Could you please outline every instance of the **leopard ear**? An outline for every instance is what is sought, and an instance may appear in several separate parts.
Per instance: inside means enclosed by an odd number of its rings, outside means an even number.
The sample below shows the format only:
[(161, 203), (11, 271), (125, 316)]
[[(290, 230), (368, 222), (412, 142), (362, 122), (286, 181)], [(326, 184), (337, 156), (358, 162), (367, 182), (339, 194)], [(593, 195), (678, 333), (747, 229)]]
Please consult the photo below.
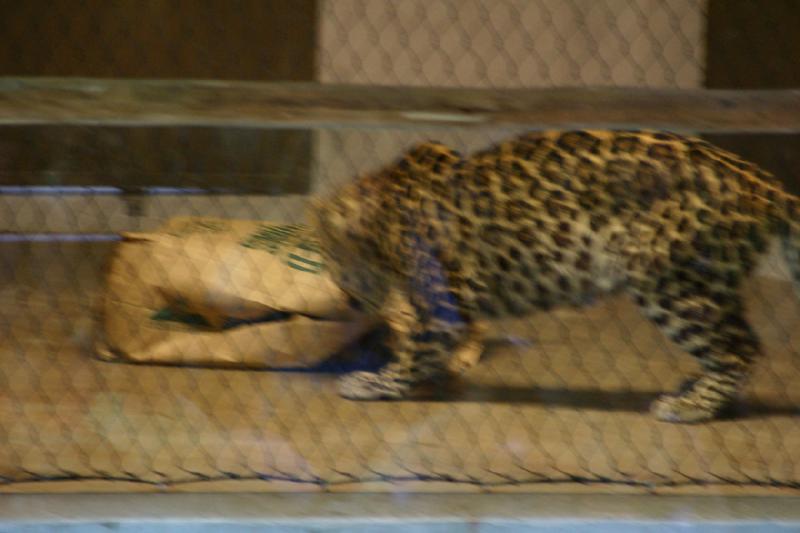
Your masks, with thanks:
[(408, 151), (407, 156), (415, 165), (423, 169), (433, 171), (438, 174), (447, 172), (462, 159), (461, 154), (456, 150), (440, 142), (431, 140), (414, 146)]
[(320, 197), (310, 197), (304, 211), (305, 218), (308, 224), (312, 226), (317, 226), (323, 223), (324, 218), (326, 218), (326, 212), (325, 203)]
[(309, 198), (307, 206), (309, 210), (318, 211), (323, 208), (323, 201), (320, 197), (313, 196)]

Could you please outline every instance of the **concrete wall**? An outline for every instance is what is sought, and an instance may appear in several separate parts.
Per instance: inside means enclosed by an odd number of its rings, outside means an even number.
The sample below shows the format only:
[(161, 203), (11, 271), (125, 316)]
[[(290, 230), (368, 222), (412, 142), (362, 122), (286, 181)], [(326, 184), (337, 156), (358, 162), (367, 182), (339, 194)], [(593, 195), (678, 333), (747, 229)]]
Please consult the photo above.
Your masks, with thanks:
[(521, 87), (612, 85), (691, 88), (700, 86), (703, 80), (705, 0), (405, 0), (322, 0), (320, 5), (319, 78), (322, 82), (422, 86)]
[[(705, 0), (448, 0), (320, 0), (319, 78), (322, 82), (414, 86), (475, 87), (619, 86), (699, 88), (703, 79)], [(434, 138), (467, 150), (488, 143), (493, 139), (511, 134), (507, 131), (460, 132), (452, 129), (434, 131), (346, 130), (318, 132), (316, 183), (314, 190), (323, 194), (334, 185), (395, 157), (400, 150), (413, 141)]]
[[(611, 85), (699, 87), (703, 76), (703, 36), (705, 0), (415, 0), (320, 0), (318, 10), (316, 77), (324, 83), (386, 84), (416, 86), (528, 87), (570, 85)], [(0, 195), (0, 231), (23, 232), (96, 232), (152, 229), (172, 215), (185, 214), (239, 218), (262, 218), (296, 222), (302, 220), (304, 197), (216, 197), (168, 195), (138, 197), (129, 201), (111, 195), (67, 196), (55, 192), (34, 197)], [(409, 143), (431, 137), (464, 148), (475, 148), (512, 133), (508, 131), (465, 132), (452, 129), (430, 131), (356, 130), (316, 131), (312, 192), (322, 195), (334, 185), (392, 159)]]

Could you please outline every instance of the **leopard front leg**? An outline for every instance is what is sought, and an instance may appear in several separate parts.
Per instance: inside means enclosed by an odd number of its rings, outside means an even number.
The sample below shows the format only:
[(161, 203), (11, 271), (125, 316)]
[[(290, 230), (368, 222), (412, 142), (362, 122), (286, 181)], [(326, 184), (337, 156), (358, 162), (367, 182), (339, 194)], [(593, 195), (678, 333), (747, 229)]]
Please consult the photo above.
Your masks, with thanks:
[(699, 359), (702, 371), (698, 378), (686, 381), (677, 393), (664, 394), (653, 402), (651, 410), (657, 419), (670, 422), (695, 423), (715, 418), (736, 399), (742, 388), (753, 362), (760, 353), (759, 341), (743, 315), (742, 306), (734, 287), (725, 299), (705, 297), (702, 292), (689, 295), (671, 291), (669, 287), (663, 286), (658, 293), (638, 293), (637, 299), (647, 315), (678, 345)]
[(468, 334), (469, 330), (465, 322), (442, 320), (429, 316), (417, 306), (413, 305), (408, 296), (398, 289), (392, 289), (386, 301), (382, 315), (390, 329), (389, 346), (394, 359), (378, 372), (353, 372), (340, 379), (338, 388), (340, 396), (355, 400), (391, 400), (400, 399), (407, 396), (415, 384), (436, 379), (448, 373), (452, 352)]
[(476, 366), (480, 360), (484, 347), (489, 326), (486, 321), (474, 321), (469, 324), (466, 336), (461, 344), (457, 346), (450, 359), (448, 366), (449, 373), (457, 374), (461, 374)]

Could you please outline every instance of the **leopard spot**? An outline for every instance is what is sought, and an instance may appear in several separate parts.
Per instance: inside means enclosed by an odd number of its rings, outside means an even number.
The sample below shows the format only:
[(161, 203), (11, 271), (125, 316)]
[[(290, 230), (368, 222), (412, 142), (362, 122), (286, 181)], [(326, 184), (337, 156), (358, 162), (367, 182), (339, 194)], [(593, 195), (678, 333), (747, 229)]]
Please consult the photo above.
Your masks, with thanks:
[(699, 358), (703, 358), (707, 356), (711, 351), (711, 347), (707, 345), (704, 345), (693, 348), (689, 351), (692, 356)]
[(655, 316), (654, 316), (652, 320), (656, 324), (660, 326), (664, 326), (668, 324), (670, 320), (669, 315), (665, 314), (659, 314)]
[(611, 150), (615, 153), (635, 153), (641, 146), (641, 142), (637, 136), (627, 134), (620, 134), (612, 141)]
[(504, 255), (498, 254), (496, 258), (497, 265), (505, 272), (508, 272), (511, 268), (511, 262)]
[(543, 191), (541, 182), (539, 179), (531, 177), (529, 181), (530, 185), (528, 191), (528, 195), (532, 198), (538, 198), (542, 196), (544, 191)]
[[(604, 167), (604, 171), (607, 176), (628, 176), (632, 174), (635, 163), (626, 159), (618, 158), (611, 158), (606, 163)], [(612, 185), (617, 182), (610, 182), (609, 185)]]
[(591, 151), (599, 142), (598, 138), (586, 131), (580, 130), (563, 133), (559, 138), (556, 143), (559, 147), (572, 154), (576, 153), (579, 150), (587, 150)]
[(593, 214), (590, 219), (590, 226), (593, 231), (597, 231), (605, 226), (609, 223), (608, 217), (604, 215), (600, 214)]
[(535, 282), (535, 287), (536, 291), (540, 297), (545, 299), (550, 297), (550, 291), (546, 286), (539, 282)]
[(651, 135), (653, 139), (663, 141), (673, 141), (678, 140), (681, 138), (673, 133), (667, 132), (655, 132)]
[(534, 231), (529, 227), (524, 227), (519, 229), (516, 233), (516, 237), (522, 244), (527, 246), (532, 244), (536, 242), (536, 235)]
[(560, 233), (556, 233), (553, 237), (553, 241), (556, 245), (564, 247), (568, 247), (572, 245), (572, 239)]
[(503, 302), (508, 312), (513, 315), (519, 315), (523, 313), (525, 309), (524, 305), (522, 305), (514, 295), (507, 295), (503, 298)]
[(553, 166), (549, 166), (544, 168), (540, 169), (540, 175), (544, 178), (546, 182), (553, 183), (559, 183), (562, 181), (563, 173), (561, 169)]
[(729, 296), (727, 292), (721, 291), (713, 291), (711, 294), (711, 298), (713, 302), (719, 305), (723, 305), (728, 299), (729, 301)]
[(669, 145), (660, 143), (651, 145), (647, 152), (649, 156), (655, 159), (663, 160), (668, 159), (675, 159), (677, 156), (675, 151), (673, 147)]
[(497, 311), (493, 303), (487, 299), (483, 298), (478, 298), (477, 303), (478, 307), (481, 311), (483, 313), (490, 316), (493, 316), (497, 314)]
[(535, 157), (536, 147), (530, 143), (520, 142), (515, 145), (512, 151), (512, 154), (517, 157), (524, 160), (531, 160)]
[(580, 270), (584, 271), (588, 271), (591, 265), (591, 259), (590, 254), (585, 251), (579, 252), (579, 254), (577, 259), (575, 263), (575, 267)]
[(433, 181), (431, 184), (431, 190), (435, 195), (439, 197), (443, 197), (447, 195), (448, 190), (446, 185), (440, 181)]
[(460, 272), (462, 269), (462, 264), (460, 260), (456, 259), (451, 259), (444, 264), (446, 270), (453, 272)]
[(750, 231), (749, 224), (741, 221), (734, 221), (731, 225), (731, 236), (735, 239), (740, 239), (748, 235)]
[(482, 236), (483, 240), (493, 246), (498, 246), (501, 242), (503, 233), (503, 229), (499, 226), (495, 224), (491, 224), (484, 227), (482, 231)]
[(559, 152), (555, 150), (551, 150), (545, 157), (545, 161), (554, 163), (559, 166), (561, 166), (564, 164), (564, 160), (563, 156)]
[(591, 279), (583, 276), (580, 280), (580, 285), (581, 293), (585, 295), (590, 295), (594, 290), (594, 284)]
[(693, 337), (703, 333), (704, 329), (703, 327), (697, 324), (693, 324), (683, 328), (677, 333), (675, 341), (680, 342), (684, 342), (688, 340)]
[(484, 289), (483, 285), (478, 281), (472, 278), (468, 278), (466, 281), (467, 286), (471, 289), (475, 291), (479, 291)]
[(506, 219), (510, 222), (514, 222), (523, 217), (527, 213), (531, 211), (531, 206), (527, 203), (521, 200), (512, 200), (514, 201), (507, 202), (505, 211), (506, 213)]
[(548, 197), (544, 204), (546, 210), (549, 216), (556, 218), (559, 217), (561, 210), (561, 205), (556, 201)]
[(691, 148), (688, 152), (688, 156), (690, 161), (695, 164), (705, 163), (708, 159), (706, 155), (702, 150), (695, 148)]
[(490, 178), (486, 175), (486, 171), (481, 168), (474, 174), (473, 179), (473, 185), (478, 189), (485, 189), (489, 187), (491, 182)]
[(447, 305), (439, 305), (434, 308), (432, 313), (433, 317), (444, 322), (450, 323), (454, 323), (459, 322), (463, 320), (458, 310), (451, 307)]
[(493, 196), (487, 193), (482, 193), (477, 196), (473, 205), (473, 211), (476, 217), (483, 217), (494, 218), (496, 214), (495, 202)]

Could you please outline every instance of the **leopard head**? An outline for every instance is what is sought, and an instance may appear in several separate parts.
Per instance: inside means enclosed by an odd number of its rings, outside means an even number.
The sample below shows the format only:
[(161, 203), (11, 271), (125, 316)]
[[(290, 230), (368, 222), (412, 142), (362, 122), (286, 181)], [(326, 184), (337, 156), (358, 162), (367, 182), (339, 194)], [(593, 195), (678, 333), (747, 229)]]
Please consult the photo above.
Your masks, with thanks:
[(360, 293), (371, 292), (375, 286), (385, 286), (393, 268), (397, 267), (397, 258), (400, 245), (399, 238), (404, 228), (413, 222), (421, 192), (429, 188), (431, 183), (448, 175), (454, 165), (461, 160), (458, 153), (439, 143), (427, 142), (412, 147), (400, 159), (377, 171), (360, 177), (337, 190), (329, 197), (311, 199), (308, 211), (308, 221), (318, 239), (323, 256), (336, 283), (345, 291), (358, 298)]
[(362, 227), (366, 220), (367, 205), (361, 204), (355, 197), (340, 192), (332, 198), (312, 199), (308, 211), (308, 221), (319, 243), (326, 267), (334, 282), (363, 309), (379, 309), (385, 297), (388, 282), (376, 255), (374, 236)]

